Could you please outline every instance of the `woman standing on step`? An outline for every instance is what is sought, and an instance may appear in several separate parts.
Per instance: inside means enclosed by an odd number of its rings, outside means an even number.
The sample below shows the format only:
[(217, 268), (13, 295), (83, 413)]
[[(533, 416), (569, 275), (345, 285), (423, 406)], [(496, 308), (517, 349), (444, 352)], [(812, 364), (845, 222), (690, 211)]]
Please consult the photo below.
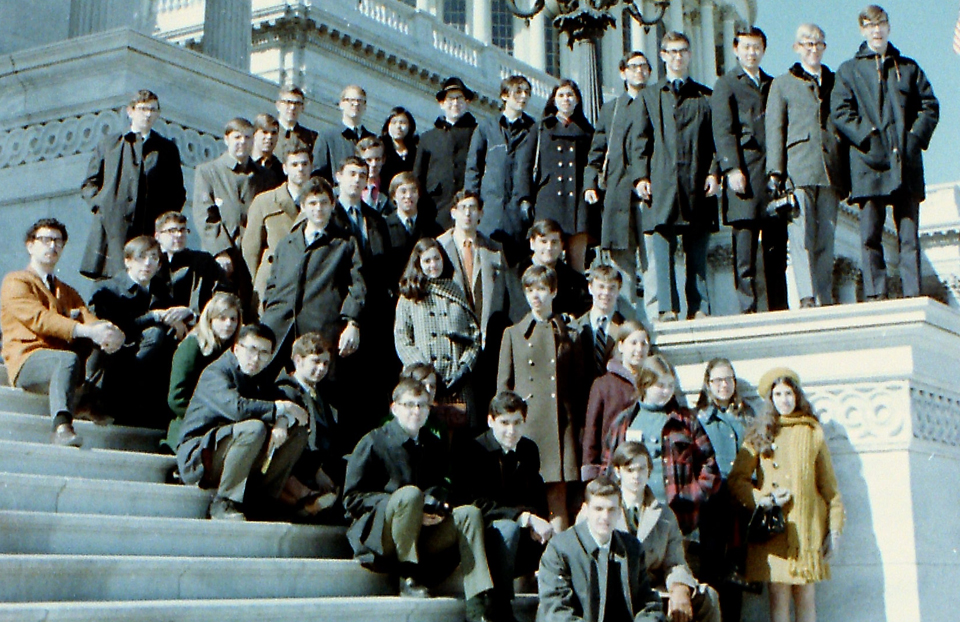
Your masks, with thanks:
[(233, 345), (240, 323), (240, 301), (235, 295), (218, 291), (205, 306), (196, 325), (178, 346), (172, 360), (168, 397), (168, 405), (174, 416), (168, 428), (168, 437), (161, 442), (161, 446), (167, 447), (175, 452), (179, 437), (180, 426), (201, 373), (205, 367)]
[(758, 390), (766, 401), (766, 411), (749, 430), (729, 477), (731, 493), (749, 510), (781, 507), (786, 523), (786, 530), (761, 543), (751, 543), (747, 550), (746, 580), (769, 582), (771, 622), (789, 622), (791, 600), (795, 606), (797, 622), (816, 622), (814, 584), (830, 578), (829, 560), (837, 550), (844, 521), (844, 511), (823, 429), (802, 389), (797, 374), (785, 367), (768, 371), (759, 382)]

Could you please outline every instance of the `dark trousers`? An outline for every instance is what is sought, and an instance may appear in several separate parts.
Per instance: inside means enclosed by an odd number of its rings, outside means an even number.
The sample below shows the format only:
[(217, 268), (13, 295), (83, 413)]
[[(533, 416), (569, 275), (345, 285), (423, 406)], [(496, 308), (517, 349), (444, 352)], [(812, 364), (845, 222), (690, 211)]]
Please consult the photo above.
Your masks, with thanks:
[(707, 252), (709, 237), (709, 231), (692, 228), (677, 229), (665, 228), (656, 230), (649, 236), (650, 248), (652, 253), (656, 284), (657, 310), (661, 313), (672, 311), (680, 312), (680, 304), (675, 259), (679, 236), (685, 254), (686, 276), (685, 292), (687, 309), (687, 315), (691, 316), (698, 311), (710, 312), (709, 297), (707, 287)]
[(866, 201), (861, 205), (860, 222), (860, 232), (862, 247), (861, 269), (863, 273), (864, 294), (867, 299), (883, 298), (887, 297), (886, 270), (882, 242), (883, 230), (885, 222), (887, 205), (892, 205), (894, 221), (898, 232), (900, 274), (904, 298), (920, 296), (920, 251), (918, 231), (919, 202), (914, 198), (900, 194), (887, 197), (878, 197)]
[(762, 222), (754, 221), (733, 224), (732, 233), (732, 246), (735, 268), (734, 274), (741, 313), (757, 312), (758, 308), (756, 286), (758, 249), (762, 252), (764, 268), (763, 275), (767, 294), (768, 310), (772, 311), (787, 309), (786, 263), (787, 247), (786, 222), (780, 219), (770, 219)]
[(163, 429), (167, 428), (171, 415), (166, 403), (172, 357), (176, 344), (174, 337), (165, 326), (152, 326), (147, 328), (138, 336), (128, 336), (129, 341), (118, 351), (109, 355), (101, 354), (99, 362), (103, 370), (102, 395), (104, 408), (118, 423)]
[(529, 528), (522, 528), (517, 521), (508, 519), (493, 520), (485, 529), (485, 549), (494, 587), (499, 598), (510, 600), (514, 597), (513, 578), (536, 571), (544, 547), (531, 538)]
[(30, 354), (22, 366), (16, 379), (15, 386), (31, 392), (47, 392), (49, 400), (49, 411), (53, 419), (53, 429), (61, 424), (72, 422), (75, 403), (75, 394), (84, 377), (84, 361), (78, 354), (70, 350), (39, 349)]
[(734, 571), (743, 572), (746, 552), (745, 539), (745, 527), (747, 521), (743, 515), (744, 509), (732, 498), (725, 480), (719, 491), (702, 504), (699, 520), (700, 540), (696, 549), (699, 565), (697, 577), (701, 582), (708, 583), (718, 591), (721, 612), (724, 622), (739, 621), (742, 607), (742, 589), (727, 580)]

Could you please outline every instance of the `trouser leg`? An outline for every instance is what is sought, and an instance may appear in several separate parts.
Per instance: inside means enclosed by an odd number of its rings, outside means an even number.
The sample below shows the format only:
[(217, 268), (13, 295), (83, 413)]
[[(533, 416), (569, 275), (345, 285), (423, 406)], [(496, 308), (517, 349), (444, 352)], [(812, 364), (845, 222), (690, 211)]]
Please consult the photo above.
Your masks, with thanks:
[(911, 197), (904, 197), (894, 202), (893, 210), (899, 238), (899, 264), (902, 287), (904, 297), (915, 297), (920, 295), (920, 248), (918, 234), (919, 203)]
[(208, 480), (210, 484), (217, 484), (217, 496), (229, 499), (239, 504), (243, 502), (248, 480), (259, 455), (268, 436), (267, 425), (259, 419), (249, 419), (231, 425), (230, 435), (218, 441), (214, 454), (211, 467), (212, 471)]
[(83, 378), (84, 365), (79, 356), (71, 350), (40, 349), (31, 353), (23, 364), (16, 379), (15, 386), (33, 392), (48, 392), (49, 414), (53, 419), (53, 429), (62, 424), (72, 422), (76, 390)]
[(709, 315), (711, 311), (707, 282), (707, 254), (709, 238), (709, 233), (703, 230), (694, 229), (683, 232), (683, 245), (686, 258), (686, 284), (685, 288), (688, 316), (692, 317), (696, 312), (701, 311)]
[(717, 592), (710, 586), (701, 582), (693, 591), (691, 595), (691, 603), (693, 611), (693, 618), (694, 622), (721, 622), (721, 612), (719, 598)]
[[(620, 298), (618, 302), (621, 312), (626, 318), (646, 322), (646, 314), (642, 302), (636, 295), (637, 288), (638, 262), (638, 250), (634, 249), (611, 249), (603, 253), (608, 257), (611, 264), (618, 269), (623, 279), (623, 283), (620, 289)], [(644, 282), (645, 290), (648, 284)]]
[(419, 562), (417, 543), (422, 528), (424, 495), (420, 489), (414, 486), (405, 486), (392, 493), (387, 503), (382, 539), (383, 548), (386, 556), (395, 555), (397, 560), (401, 563), (415, 564)]
[(816, 225), (815, 236), (811, 241), (808, 237), (808, 243), (813, 243), (807, 248), (812, 249), (811, 263), (813, 267), (813, 283), (815, 296), (821, 305), (828, 305), (833, 303), (834, 262), (835, 252), (835, 237), (839, 202), (835, 191), (829, 187), (816, 187), (815, 216)]
[(761, 233), (761, 243), (764, 265), (764, 282), (766, 286), (768, 310), (773, 311), (784, 310), (788, 308), (788, 300), (786, 280), (786, 260), (787, 242), (786, 223), (780, 219), (775, 219), (763, 225)]
[(864, 294), (867, 299), (885, 297), (887, 293), (886, 282), (886, 266), (883, 254), (882, 237), (884, 224), (886, 216), (886, 204), (880, 200), (873, 199), (865, 201), (861, 207), (859, 226), (862, 246), (861, 269), (863, 274)]
[(677, 241), (675, 232), (657, 230), (649, 236), (650, 245), (652, 252), (656, 284), (657, 312), (662, 313), (671, 311), (678, 312), (680, 307), (679, 302), (679, 293), (677, 287), (675, 258)]
[[(303, 426), (296, 426), (288, 430), (288, 439), (276, 449), (266, 473), (261, 473), (262, 460), (258, 460), (253, 470), (252, 483), (253, 489), (272, 498), (278, 497), (307, 444), (307, 429)], [(265, 454), (262, 459), (267, 459)]]
[(748, 226), (732, 228), (732, 250), (734, 258), (734, 270), (735, 284), (741, 313), (748, 313), (757, 311), (757, 300), (755, 287), (757, 246), (758, 242), (758, 230)]
[(794, 193), (799, 205), (800, 214), (787, 224), (788, 242), (788, 252), (795, 279), (797, 294), (799, 299), (812, 298), (816, 297), (814, 272), (815, 268), (814, 250), (817, 239), (816, 188), (798, 188)]
[(494, 586), (500, 596), (505, 599), (510, 599), (514, 598), (513, 584), (520, 541), (524, 531), (515, 520), (502, 519), (494, 521), (485, 528), (485, 548)]
[(642, 303), (644, 306), (645, 314), (649, 321), (657, 319), (659, 312), (659, 305), (658, 301), (660, 293), (658, 279), (657, 263), (654, 251), (653, 235), (645, 234), (645, 246), (648, 251), (647, 256), (646, 266), (643, 273), (643, 292), (644, 294)]
[(481, 511), (474, 506), (459, 506), (453, 510), (453, 520), (456, 526), (457, 533), (461, 567), (464, 577), (464, 589), (465, 597), (469, 599), (493, 588), (493, 584), (485, 553), (484, 542), (484, 523)]

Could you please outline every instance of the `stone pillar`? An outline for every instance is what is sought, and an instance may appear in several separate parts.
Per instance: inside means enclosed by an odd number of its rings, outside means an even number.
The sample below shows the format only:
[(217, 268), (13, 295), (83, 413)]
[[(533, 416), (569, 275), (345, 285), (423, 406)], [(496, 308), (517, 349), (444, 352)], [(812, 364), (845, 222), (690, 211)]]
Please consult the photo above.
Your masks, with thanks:
[(600, 70), (602, 85), (607, 91), (614, 89), (619, 95), (621, 91), (622, 83), (619, 76), (619, 61), (623, 54), (623, 17), (629, 18), (625, 13), (621, 12), (615, 25), (604, 32), (601, 42), (603, 52), (601, 56), (603, 64)]
[(686, 33), (684, 14), (683, 0), (672, 0), (665, 16), (665, 25), (667, 30), (671, 30)]
[(467, 21), (466, 28), (467, 33), (479, 41), (488, 45), (492, 44), (491, 9), (491, 0), (466, 0), (466, 17)]
[(592, 123), (596, 123), (602, 101), (597, 66), (596, 42), (592, 37), (574, 41), (571, 66), (568, 70), (572, 79), (577, 82), (583, 96), (583, 110), (588, 120)]
[(546, 55), (545, 42), (545, 20), (543, 11), (528, 20), (514, 20), (515, 27), (514, 46), (514, 56), (542, 72), (545, 68)]
[(152, 35), (156, 21), (156, 8), (154, 0), (71, 0), (68, 33), (71, 38), (122, 27), (128, 27), (148, 35)]
[(733, 10), (728, 9), (724, 11), (723, 22), (723, 39), (721, 43), (723, 50), (724, 66), (721, 70), (725, 73), (737, 65), (737, 60), (733, 50), (733, 43), (736, 33), (736, 15)]
[(700, 12), (700, 20), (701, 42), (704, 63), (702, 77), (706, 85), (712, 87), (717, 77), (715, 22), (714, 0), (702, 0)]
[(242, 71), (249, 71), (252, 42), (252, 0), (206, 0), (204, 18), (203, 53)]

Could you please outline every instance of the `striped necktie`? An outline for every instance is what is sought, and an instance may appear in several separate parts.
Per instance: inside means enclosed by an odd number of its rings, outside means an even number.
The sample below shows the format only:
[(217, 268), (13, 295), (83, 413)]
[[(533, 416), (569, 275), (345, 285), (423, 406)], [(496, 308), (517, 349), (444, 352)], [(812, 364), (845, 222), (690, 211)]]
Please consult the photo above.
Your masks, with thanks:
[(596, 368), (601, 375), (605, 370), (606, 359), (607, 337), (605, 329), (607, 319), (605, 316), (600, 318), (595, 333), (595, 337), (594, 352)]

